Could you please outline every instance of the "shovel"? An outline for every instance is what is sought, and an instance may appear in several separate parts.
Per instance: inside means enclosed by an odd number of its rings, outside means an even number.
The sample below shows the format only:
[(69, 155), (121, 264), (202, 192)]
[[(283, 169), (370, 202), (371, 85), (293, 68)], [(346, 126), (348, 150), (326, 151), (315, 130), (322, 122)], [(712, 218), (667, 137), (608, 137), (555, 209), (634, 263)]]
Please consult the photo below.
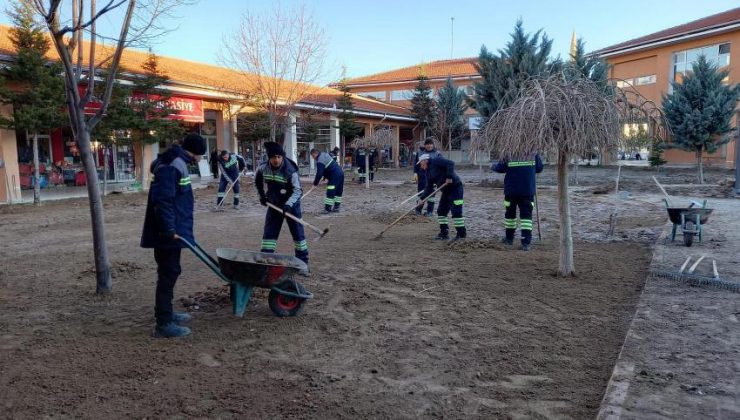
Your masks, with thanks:
[(329, 227), (323, 229), (323, 230), (306, 222), (302, 219), (297, 217), (289, 212), (285, 212), (280, 208), (268, 202), (267, 206), (278, 212), (282, 213), (286, 217), (287, 217), (319, 234), (319, 238), (316, 240), (323, 238), (329, 231)]

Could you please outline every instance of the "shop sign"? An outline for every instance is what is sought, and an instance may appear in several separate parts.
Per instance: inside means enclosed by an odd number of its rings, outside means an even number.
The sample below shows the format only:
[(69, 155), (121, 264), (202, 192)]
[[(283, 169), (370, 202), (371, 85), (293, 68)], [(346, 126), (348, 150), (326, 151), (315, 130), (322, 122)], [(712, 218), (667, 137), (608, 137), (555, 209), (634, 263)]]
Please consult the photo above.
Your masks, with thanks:
[[(169, 119), (188, 122), (202, 123), (204, 120), (203, 101), (200, 99), (176, 96), (172, 96), (167, 100), (160, 100), (161, 96), (148, 94), (150, 100), (158, 101), (156, 105), (160, 109), (166, 107), (173, 111), (166, 117)], [(85, 115), (92, 115), (100, 109), (101, 103), (93, 98), (85, 107)], [(137, 102), (143, 101), (148, 96), (141, 93), (135, 92), (128, 100), (129, 104), (135, 107)], [(86, 88), (82, 85), (79, 89), (81, 94), (85, 93)]]

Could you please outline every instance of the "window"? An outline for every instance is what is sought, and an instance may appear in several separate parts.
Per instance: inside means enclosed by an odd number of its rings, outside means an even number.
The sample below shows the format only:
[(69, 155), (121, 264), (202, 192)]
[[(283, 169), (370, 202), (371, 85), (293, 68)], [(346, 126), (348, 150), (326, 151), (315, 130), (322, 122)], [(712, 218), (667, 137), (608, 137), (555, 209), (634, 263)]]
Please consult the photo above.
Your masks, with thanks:
[(463, 87), (465, 94), (469, 96), (473, 96), (475, 92), (475, 90), (474, 85), (467, 85)]
[(618, 86), (616, 87), (622, 88), (622, 89), (631, 87), (633, 85), (634, 81), (633, 79), (625, 79), (623, 80), (618, 80), (616, 84)]
[(381, 101), (385, 101), (386, 99), (386, 92), (384, 91), (375, 91), (373, 92), (358, 92), (358, 95), (374, 99)]
[(635, 85), (641, 85), (654, 84), (656, 81), (656, 75), (651, 75), (647, 76), (637, 77), (635, 80)]
[(681, 82), (686, 73), (691, 71), (694, 63), (698, 60), (699, 56), (704, 55), (709, 63), (720, 67), (724, 67), (730, 65), (730, 43), (718, 44), (677, 52), (673, 54), (672, 82)]
[(391, 91), (391, 100), (393, 101), (406, 100), (410, 100), (413, 96), (413, 90), (406, 89), (404, 90), (397, 90)]
[(476, 130), (480, 129), (480, 128), (482, 117), (478, 116), (472, 116), (468, 118), (468, 129), (472, 130)]

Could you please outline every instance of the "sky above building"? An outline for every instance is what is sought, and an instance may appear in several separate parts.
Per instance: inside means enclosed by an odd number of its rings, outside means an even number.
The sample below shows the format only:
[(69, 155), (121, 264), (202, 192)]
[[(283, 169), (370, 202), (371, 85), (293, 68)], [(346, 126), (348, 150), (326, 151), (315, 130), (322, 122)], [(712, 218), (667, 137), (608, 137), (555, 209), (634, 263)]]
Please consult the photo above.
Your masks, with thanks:
[[(304, 2), (327, 33), (329, 49), (325, 62), (327, 68), (324, 83), (336, 80), (345, 68), (347, 77), (356, 77), (435, 60), (477, 56), (482, 45), (492, 50), (502, 48), (508, 41), (516, 20), (522, 18), (526, 31), (533, 32), (541, 28), (553, 39), (553, 54), (567, 57), (572, 31), (586, 41), (587, 50), (594, 50), (737, 7), (737, 0), (623, 0), (619, 2), (548, 0), (501, 1), (497, 0), (375, 0), (371, 1), (331, 0), (305, 0)], [(218, 53), (223, 47), (224, 33), (237, 30), (244, 12), (261, 13), (268, 11), (275, 2), (267, 0), (200, 0), (195, 5), (180, 7), (175, 16), (162, 23), (175, 30), (163, 36), (151, 48), (157, 54), (219, 65)], [(300, 0), (283, 0), (282, 5), (288, 7), (298, 4)], [(8, 24), (10, 19), (2, 14), (0, 22)], [(0, 0), (6, 10), (10, 0)]]

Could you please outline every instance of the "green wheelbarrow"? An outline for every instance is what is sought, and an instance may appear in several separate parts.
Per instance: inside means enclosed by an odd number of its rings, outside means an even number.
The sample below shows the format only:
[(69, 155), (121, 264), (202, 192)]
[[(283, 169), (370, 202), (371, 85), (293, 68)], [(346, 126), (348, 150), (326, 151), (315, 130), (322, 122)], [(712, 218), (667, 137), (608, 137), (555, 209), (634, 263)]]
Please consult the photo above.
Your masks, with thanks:
[(190, 242), (182, 238), (182, 242), (222, 280), (230, 284), (230, 295), (234, 316), (243, 317), (255, 286), (270, 289), (268, 300), (269, 306), (274, 314), (281, 317), (290, 316), (295, 316), (301, 313), (306, 300), (311, 299), (314, 295), (306, 289), (294, 278), (299, 271), (307, 269), (307, 265), (297, 257), (270, 253), (254, 252), (228, 248), (217, 248), (216, 253), (218, 260), (209, 255), (196, 241)]

